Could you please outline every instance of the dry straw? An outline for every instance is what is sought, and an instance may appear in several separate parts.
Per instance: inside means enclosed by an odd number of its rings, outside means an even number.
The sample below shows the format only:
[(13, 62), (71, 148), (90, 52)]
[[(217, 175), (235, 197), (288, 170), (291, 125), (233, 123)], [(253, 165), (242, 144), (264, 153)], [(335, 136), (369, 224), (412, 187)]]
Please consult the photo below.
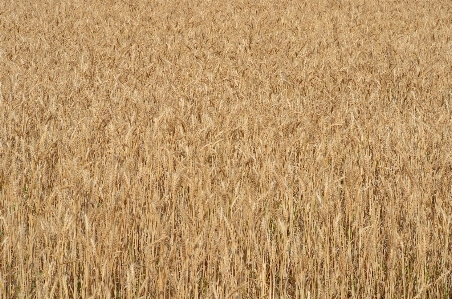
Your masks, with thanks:
[(452, 1), (354, 1), (245, 1), (109, 1), (4, 1), (0, 10), (0, 298), (450, 298), (452, 287), (451, 265), (452, 183)]

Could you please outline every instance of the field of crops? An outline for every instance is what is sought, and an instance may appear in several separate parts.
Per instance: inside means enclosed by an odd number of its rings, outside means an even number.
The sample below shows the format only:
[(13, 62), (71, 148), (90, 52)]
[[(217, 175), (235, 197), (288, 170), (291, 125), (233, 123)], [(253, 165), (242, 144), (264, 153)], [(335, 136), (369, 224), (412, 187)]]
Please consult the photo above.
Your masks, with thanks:
[(200, 1), (126, 0), (122, 1), (0, 0), (0, 298), (452, 298), (452, 1), (326, 0), (310, 1), (274, 0)]

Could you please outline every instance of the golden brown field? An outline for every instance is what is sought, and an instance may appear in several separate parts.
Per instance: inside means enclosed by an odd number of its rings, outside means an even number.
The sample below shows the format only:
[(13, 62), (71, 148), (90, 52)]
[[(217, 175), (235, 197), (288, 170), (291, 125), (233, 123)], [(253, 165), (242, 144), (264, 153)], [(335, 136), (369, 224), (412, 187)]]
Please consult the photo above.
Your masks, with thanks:
[(3, 0), (0, 9), (0, 298), (452, 298), (452, 2), (448, 0), (417, 1), (363, 0), (275, 1), (271, 0), (113, 1)]

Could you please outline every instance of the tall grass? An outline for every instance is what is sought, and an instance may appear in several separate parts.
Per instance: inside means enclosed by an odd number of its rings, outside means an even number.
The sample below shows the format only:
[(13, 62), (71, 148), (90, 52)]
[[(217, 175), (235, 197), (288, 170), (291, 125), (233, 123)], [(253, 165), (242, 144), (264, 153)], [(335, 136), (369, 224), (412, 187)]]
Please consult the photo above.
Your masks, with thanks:
[(452, 290), (452, 1), (357, 1), (256, 1), (109, 1), (2, 1), (0, 12), (0, 298), (451, 298)]

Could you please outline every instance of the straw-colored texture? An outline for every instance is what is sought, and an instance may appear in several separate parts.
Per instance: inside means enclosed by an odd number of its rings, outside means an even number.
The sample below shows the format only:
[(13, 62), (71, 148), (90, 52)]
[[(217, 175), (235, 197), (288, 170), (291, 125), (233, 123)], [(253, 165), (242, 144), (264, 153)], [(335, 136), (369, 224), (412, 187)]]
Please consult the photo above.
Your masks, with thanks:
[(452, 1), (327, 0), (311, 1), (200, 1), (111, 1), (3, 0), (0, 6), (0, 298), (452, 298)]

